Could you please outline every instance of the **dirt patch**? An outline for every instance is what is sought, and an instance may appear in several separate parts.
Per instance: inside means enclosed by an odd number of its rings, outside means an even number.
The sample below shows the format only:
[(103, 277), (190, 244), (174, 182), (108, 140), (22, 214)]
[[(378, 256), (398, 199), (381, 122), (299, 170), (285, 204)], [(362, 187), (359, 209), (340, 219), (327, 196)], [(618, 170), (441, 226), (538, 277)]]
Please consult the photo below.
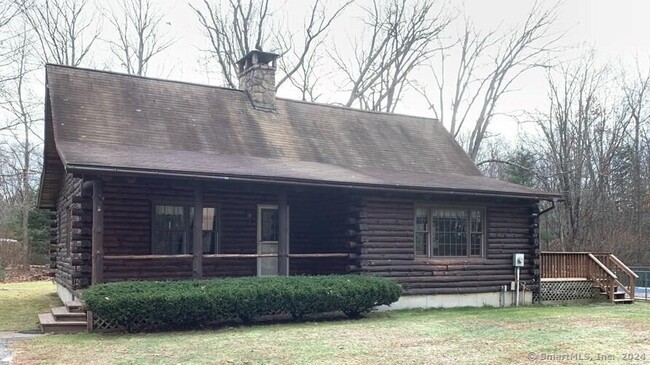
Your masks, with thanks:
[(32, 281), (38, 281), (47, 280), (51, 279), (51, 275), (49, 267), (46, 265), (29, 265), (29, 267), (19, 266), (10, 266), (4, 269), (4, 278), (0, 277), (0, 282), (7, 283), (27, 282)]

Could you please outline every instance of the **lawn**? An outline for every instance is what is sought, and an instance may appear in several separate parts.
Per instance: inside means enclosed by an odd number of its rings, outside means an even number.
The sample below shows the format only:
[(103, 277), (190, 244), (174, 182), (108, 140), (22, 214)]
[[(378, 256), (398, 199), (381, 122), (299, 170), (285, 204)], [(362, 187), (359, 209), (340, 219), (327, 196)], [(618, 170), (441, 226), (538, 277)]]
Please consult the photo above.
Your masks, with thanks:
[(38, 281), (31, 282), (0, 284), (0, 331), (14, 331), (35, 330), (37, 327), (37, 314), (48, 312), (51, 306), (62, 305), (56, 294), (56, 286), (50, 281)]
[[(16, 364), (54, 363), (59, 364), (312, 364), (518, 364), (542, 363), (585, 364), (587, 357), (597, 363), (645, 363), (650, 361), (650, 303), (636, 303), (632, 305), (616, 305), (604, 304), (584, 306), (459, 309), (449, 310), (401, 311), (374, 314), (364, 319), (323, 322), (263, 324), (197, 331), (144, 334), (98, 334), (52, 335), (11, 344), (16, 353)], [(573, 359), (541, 361), (548, 355), (582, 356), (583, 360)], [(627, 361), (624, 354), (636, 354), (640, 361)]]

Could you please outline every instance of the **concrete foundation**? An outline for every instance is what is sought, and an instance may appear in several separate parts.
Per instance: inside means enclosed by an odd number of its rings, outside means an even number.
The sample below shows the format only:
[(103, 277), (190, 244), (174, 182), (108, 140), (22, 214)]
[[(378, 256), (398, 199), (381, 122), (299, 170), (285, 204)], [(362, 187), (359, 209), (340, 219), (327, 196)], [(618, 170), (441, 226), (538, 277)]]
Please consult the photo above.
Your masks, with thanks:
[(71, 291), (60, 284), (56, 282), (57, 289), (57, 293), (62, 302), (64, 302), (76, 300), (81, 299)]
[[(460, 294), (419, 295), (411, 295), (403, 296), (396, 302), (388, 306), (381, 306), (377, 308), (380, 311), (408, 309), (445, 308), (466, 307), (482, 307), (486, 306), (493, 307), (505, 307), (515, 305), (515, 292), (511, 291), (505, 292), (494, 292), (482, 293)], [(533, 296), (531, 291), (520, 292), (520, 305), (528, 305), (532, 304)]]

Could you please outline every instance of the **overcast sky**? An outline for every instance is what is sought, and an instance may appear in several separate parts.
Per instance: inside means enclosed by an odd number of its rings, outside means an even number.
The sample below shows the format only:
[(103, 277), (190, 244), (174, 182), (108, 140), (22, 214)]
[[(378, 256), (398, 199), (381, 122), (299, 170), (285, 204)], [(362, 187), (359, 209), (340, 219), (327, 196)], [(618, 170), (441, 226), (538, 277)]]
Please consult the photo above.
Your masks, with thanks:
[[(650, 22), (647, 18), (650, 13), (650, 1), (640, 0), (619, 0), (615, 1), (595, 0), (565, 0), (561, 5), (558, 21), (555, 26), (558, 32), (566, 32), (564, 44), (595, 48), (601, 57), (615, 60), (623, 58), (629, 59), (636, 54), (646, 59), (650, 53)], [(196, 17), (186, 1), (170, 0), (155, 0), (161, 3), (168, 12), (167, 16), (171, 31), (179, 40), (166, 52), (165, 63), (175, 66), (171, 71), (167, 66), (164, 71), (153, 70), (174, 78), (199, 81), (204, 80), (205, 74), (197, 67), (198, 49), (206, 47), (205, 39), (197, 24)], [(529, 0), (475, 0), (455, 1), (451, 0), (447, 2), (453, 7), (464, 8), (469, 17), (473, 20), (479, 29), (509, 28), (521, 23), (535, 1)], [(285, 4), (281, 11), (283, 17), (299, 26), (305, 13), (304, 0), (270, 0), (274, 3)], [(336, 40), (347, 42), (346, 33), (353, 35), (355, 30), (345, 18), (338, 21), (338, 27), (332, 33)], [(359, 13), (358, 9), (351, 9), (346, 13), (346, 17), (357, 17)], [(200, 7), (202, 0), (190, 0), (188, 2)], [(554, 4), (553, 0), (542, 3)], [(329, 0), (333, 4), (339, 2)]]

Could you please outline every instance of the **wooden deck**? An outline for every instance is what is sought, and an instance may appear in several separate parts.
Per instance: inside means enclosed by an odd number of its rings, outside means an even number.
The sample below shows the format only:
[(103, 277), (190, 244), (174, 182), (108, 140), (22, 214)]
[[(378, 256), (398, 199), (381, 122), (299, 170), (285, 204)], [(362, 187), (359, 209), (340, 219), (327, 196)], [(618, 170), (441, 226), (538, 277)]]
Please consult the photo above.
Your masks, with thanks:
[(614, 255), (610, 253), (568, 252), (542, 252), (540, 256), (541, 282), (562, 281), (590, 281), (613, 303), (633, 303), (635, 296), (635, 283), (639, 276)]

